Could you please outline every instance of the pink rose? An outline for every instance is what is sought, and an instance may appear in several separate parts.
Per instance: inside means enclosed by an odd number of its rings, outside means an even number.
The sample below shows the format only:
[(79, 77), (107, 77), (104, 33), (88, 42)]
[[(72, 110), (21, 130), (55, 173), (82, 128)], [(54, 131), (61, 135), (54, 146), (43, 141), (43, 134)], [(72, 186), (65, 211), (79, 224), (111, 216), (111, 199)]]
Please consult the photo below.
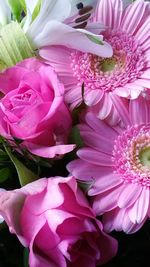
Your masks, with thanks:
[(64, 87), (59, 81), (55, 73), (51, 67), (34, 58), (31, 58), (23, 61), (15, 66), (8, 69), (0, 74), (0, 90), (5, 95), (1, 98), (0, 105), (0, 135), (1, 135), (8, 139), (13, 139), (13, 137), (23, 140), (22, 145), (34, 154), (44, 157), (52, 158), (56, 155), (64, 154), (71, 151), (74, 147), (73, 145), (64, 145), (66, 144), (71, 125), (71, 116), (64, 102)]
[(117, 250), (117, 241), (103, 232), (102, 225), (95, 217), (84, 195), (77, 186), (76, 180), (72, 177), (65, 178), (59, 177), (46, 179), (45, 178), (38, 180), (18, 190), (3, 192), (0, 193), (0, 210), (1, 214), (5, 219), (11, 232), (16, 234), (23, 245), (30, 248), (29, 263), (29, 267), (94, 267), (105, 262), (115, 255)]

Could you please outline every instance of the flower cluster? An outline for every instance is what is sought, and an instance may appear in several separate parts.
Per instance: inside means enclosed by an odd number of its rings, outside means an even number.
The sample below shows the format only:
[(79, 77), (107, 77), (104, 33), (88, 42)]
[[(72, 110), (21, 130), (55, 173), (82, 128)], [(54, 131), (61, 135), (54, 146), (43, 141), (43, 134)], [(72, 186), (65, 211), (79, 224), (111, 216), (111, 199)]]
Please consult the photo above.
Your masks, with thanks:
[(11, 233), (17, 236), (21, 244), (29, 250), (28, 263), (30, 267), (81, 267), (94, 267), (102, 265), (116, 255), (118, 246), (117, 241), (111, 235), (112, 230), (123, 231), (127, 234), (135, 233), (141, 228), (150, 216), (150, 2), (142, 0), (129, 1), (121, 0), (29, 0), (6, 1), (0, 2), (0, 148), (0, 223), (7, 224)]

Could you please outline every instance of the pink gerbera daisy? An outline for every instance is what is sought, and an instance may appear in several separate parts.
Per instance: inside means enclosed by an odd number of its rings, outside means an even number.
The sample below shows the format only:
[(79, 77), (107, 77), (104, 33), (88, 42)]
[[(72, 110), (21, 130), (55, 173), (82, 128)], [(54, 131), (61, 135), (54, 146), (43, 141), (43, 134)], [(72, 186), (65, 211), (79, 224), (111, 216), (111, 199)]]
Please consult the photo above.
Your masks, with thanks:
[(84, 82), (84, 101), (88, 106), (92, 106), (98, 117), (102, 119), (108, 118), (113, 123), (117, 119), (111, 96), (112, 94), (127, 98), (135, 99), (139, 96), (141, 92), (145, 92), (146, 88), (150, 88), (150, 13), (150, 3), (143, 0), (138, 0), (128, 6), (124, 9), (122, 0), (99, 0), (97, 7), (93, 15), (92, 22), (102, 23), (106, 26), (106, 30), (102, 33), (106, 42), (111, 44), (114, 52), (113, 56), (110, 58), (99, 57), (93, 54), (86, 53), (79, 51), (62, 47), (55, 46), (50, 48), (44, 48), (41, 52), (41, 56), (47, 59), (54, 67), (58, 73), (64, 84), (66, 89), (66, 100), (71, 106), (73, 108), (79, 105), (82, 101), (82, 92), (81, 87)]
[(98, 119), (92, 112), (88, 112), (85, 116), (85, 122), (79, 125), (80, 132), (84, 142), (85, 147), (77, 151), (77, 154), (80, 159), (70, 162), (67, 169), (77, 178), (92, 183), (87, 195), (92, 196), (93, 208), (98, 216), (104, 214), (104, 224), (105, 230), (109, 232), (114, 229), (119, 231), (122, 230), (128, 233), (133, 233), (139, 229), (150, 215), (150, 100), (146, 100), (142, 97), (137, 98), (139, 99), (129, 101), (129, 105), (126, 106), (118, 99), (116, 107), (120, 113), (121, 123), (116, 126), (110, 126), (105, 122)]

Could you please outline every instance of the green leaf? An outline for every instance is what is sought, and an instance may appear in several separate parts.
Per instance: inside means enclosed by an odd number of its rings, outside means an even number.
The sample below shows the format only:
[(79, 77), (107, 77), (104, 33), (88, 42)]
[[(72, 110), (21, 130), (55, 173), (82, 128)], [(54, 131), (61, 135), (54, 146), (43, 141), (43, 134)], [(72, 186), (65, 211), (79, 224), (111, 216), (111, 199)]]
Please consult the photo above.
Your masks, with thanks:
[(18, 21), (20, 21), (22, 10), (22, 6), (19, 2), (18, 0), (7, 0), (11, 8), (14, 18), (15, 19)]
[(4, 26), (0, 28), (0, 64), (1, 70), (7, 67), (13, 66), (14, 65), (18, 62), (22, 61), (22, 60), (27, 58), (34, 57), (35, 55), (25, 34), (20, 26), (17, 22), (11, 22), (11, 23)]
[(38, 15), (40, 11), (42, 0), (38, 0), (37, 4), (33, 12), (32, 16), (32, 20), (34, 20)]
[(39, 177), (34, 173), (30, 170), (21, 162), (11, 153), (10, 148), (9, 149), (5, 143), (4, 141), (3, 144), (3, 145), (6, 151), (14, 165), (16, 169), (20, 183), (21, 186), (23, 186), (38, 179)]
[[(1, 165), (2, 161), (8, 160), (9, 158), (6, 152), (1, 149), (0, 150), (0, 163)], [(4, 165), (4, 162), (3, 163)]]
[(104, 45), (104, 44), (98, 37), (88, 34), (85, 35), (89, 38), (87, 39), (89, 39), (96, 44), (100, 45)]
[(78, 186), (82, 189), (80, 190), (84, 191), (86, 194), (92, 185), (94, 180), (88, 181), (89, 182), (85, 181), (77, 180)]
[(24, 262), (24, 267), (29, 267), (28, 263), (29, 257), (29, 250), (26, 248), (24, 248), (24, 255), (23, 253), (24, 258), (23, 256)]
[(6, 181), (10, 176), (10, 169), (6, 167), (7, 168), (4, 168), (0, 169), (0, 183), (2, 183)]
[(79, 149), (79, 148), (83, 147), (83, 143), (80, 133), (79, 129), (75, 126), (74, 126), (71, 131), (70, 138), (69, 136), (69, 140), (71, 143), (75, 143), (77, 148)]
[[(26, 5), (25, 0), (19, 0), (16, 2), (19, 2), (22, 7), (23, 10), (26, 11)], [(13, 1), (14, 0), (12, 0), (12, 1)]]

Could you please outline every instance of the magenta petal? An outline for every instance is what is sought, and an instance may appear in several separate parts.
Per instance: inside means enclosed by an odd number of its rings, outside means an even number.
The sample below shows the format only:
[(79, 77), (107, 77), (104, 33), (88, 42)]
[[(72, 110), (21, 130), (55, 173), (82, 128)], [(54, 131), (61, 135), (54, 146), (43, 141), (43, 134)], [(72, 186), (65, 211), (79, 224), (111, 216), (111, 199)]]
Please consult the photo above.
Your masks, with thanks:
[(100, 177), (104, 175), (106, 175), (112, 173), (112, 168), (107, 167), (103, 167), (91, 164), (82, 160), (78, 159), (69, 163), (67, 166), (68, 171), (75, 177), (80, 180), (88, 181), (92, 183)]
[(33, 143), (26, 143), (26, 146), (31, 153), (45, 158), (54, 158), (56, 156), (61, 155), (65, 155), (63, 154), (68, 153), (72, 151), (75, 147), (75, 145), (59, 145), (47, 147), (46, 146), (44, 147), (32, 144)]

